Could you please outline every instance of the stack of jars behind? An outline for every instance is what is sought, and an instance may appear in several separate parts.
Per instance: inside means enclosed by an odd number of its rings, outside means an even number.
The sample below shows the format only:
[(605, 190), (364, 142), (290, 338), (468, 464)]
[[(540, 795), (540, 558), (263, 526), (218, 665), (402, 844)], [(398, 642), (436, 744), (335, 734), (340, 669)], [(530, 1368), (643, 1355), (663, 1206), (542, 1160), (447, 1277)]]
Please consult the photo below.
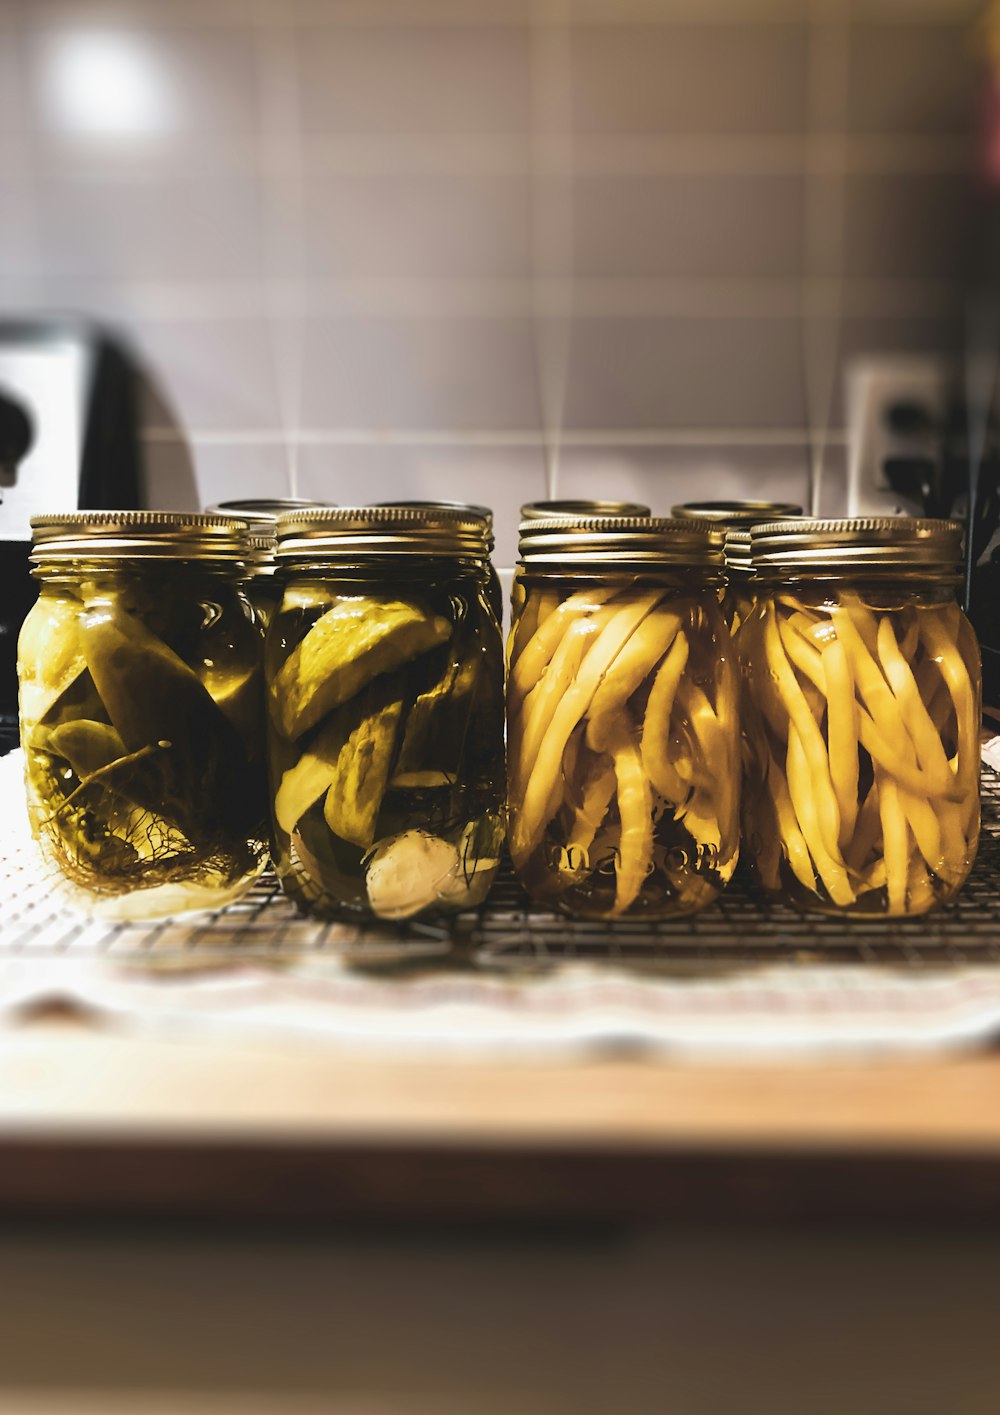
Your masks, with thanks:
[(243, 591), (246, 523), (226, 517), (148, 512), (107, 512), (35, 517), (32, 558), (41, 591), (21, 630), (18, 653), (21, 729), (31, 827), (47, 861), (56, 869), (75, 904), (104, 917), (138, 918), (224, 904), (245, 890), (265, 866), (266, 846), (260, 634)]
[(975, 635), (955, 600), (961, 552), (961, 527), (954, 522), (902, 518), (787, 522), (754, 526), (750, 537), (757, 600), (737, 639), (745, 680), (743, 707), (745, 740), (744, 849), (764, 890), (805, 909), (879, 916), (919, 915), (954, 896), (967, 878), (976, 854), (979, 829), (980, 658)]
[(528, 891), (540, 904), (583, 917), (660, 916), (697, 909), (711, 902), (733, 874), (738, 854), (739, 751), (738, 682), (732, 641), (721, 613), (723, 538), (721, 530), (699, 521), (621, 517), (531, 520), (520, 526), (520, 602), (515, 598), (507, 695), (509, 843), (513, 864)]
[(484, 900), (498, 868), (503, 830), (503, 665), (500, 627), (492, 598), (481, 516), (445, 507), (384, 506), (295, 512), (280, 518), (277, 554), (284, 595), (268, 631), (265, 655), (274, 866), (284, 889), (302, 909), (325, 917), (404, 919), (473, 907)]
[(700, 519), (712, 522), (725, 531), (726, 588), (723, 598), (723, 612), (732, 632), (736, 633), (752, 608), (754, 599), (750, 558), (750, 531), (753, 524), (800, 517), (803, 509), (794, 503), (743, 500), (685, 503), (673, 507), (672, 514), (676, 517)]
[(276, 577), (277, 522), (281, 515), (293, 510), (316, 506), (316, 502), (293, 498), (249, 498), (222, 502), (206, 507), (208, 513), (239, 517), (247, 523), (246, 554), (245, 558), (247, 573), (246, 593), (260, 625), (265, 630), (281, 597), (280, 587)]

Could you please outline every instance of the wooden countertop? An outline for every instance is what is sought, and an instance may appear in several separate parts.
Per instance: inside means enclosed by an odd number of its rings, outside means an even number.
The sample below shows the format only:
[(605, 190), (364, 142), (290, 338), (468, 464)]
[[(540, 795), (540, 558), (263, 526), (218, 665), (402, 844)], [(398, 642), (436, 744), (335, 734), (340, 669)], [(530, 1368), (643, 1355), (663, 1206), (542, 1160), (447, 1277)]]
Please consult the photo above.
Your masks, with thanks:
[(631, 1060), (551, 1065), (390, 1061), (310, 1045), (271, 1047), (129, 1038), (50, 1018), (0, 1035), (0, 1213), (263, 1216), (287, 1219), (624, 1219), (649, 1217), (869, 1215), (882, 1218), (928, 1213), (1000, 1218), (1000, 1057), (976, 1053), (926, 1061), (819, 1064), (664, 1065)]

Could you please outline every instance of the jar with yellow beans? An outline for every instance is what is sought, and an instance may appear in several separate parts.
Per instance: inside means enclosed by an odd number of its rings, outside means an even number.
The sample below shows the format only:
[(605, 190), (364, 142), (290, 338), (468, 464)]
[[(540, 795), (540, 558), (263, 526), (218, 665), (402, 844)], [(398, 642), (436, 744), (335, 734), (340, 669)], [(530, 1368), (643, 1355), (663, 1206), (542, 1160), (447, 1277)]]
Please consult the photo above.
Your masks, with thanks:
[(763, 889), (804, 909), (878, 917), (919, 915), (952, 898), (965, 882), (975, 858), (979, 829), (980, 655), (975, 635), (955, 600), (961, 551), (961, 527), (954, 522), (900, 518), (777, 522), (752, 528), (752, 554), (758, 602), (740, 631), (745, 749), (743, 846)]
[(521, 525), (520, 560), (524, 598), (512, 622), (508, 687), (508, 841), (515, 869), (534, 900), (567, 914), (586, 918), (657, 917), (696, 910), (712, 902), (734, 873), (738, 852), (739, 751), (738, 678), (731, 638), (720, 609), (723, 533), (707, 523), (638, 517), (586, 518), (526, 522)]

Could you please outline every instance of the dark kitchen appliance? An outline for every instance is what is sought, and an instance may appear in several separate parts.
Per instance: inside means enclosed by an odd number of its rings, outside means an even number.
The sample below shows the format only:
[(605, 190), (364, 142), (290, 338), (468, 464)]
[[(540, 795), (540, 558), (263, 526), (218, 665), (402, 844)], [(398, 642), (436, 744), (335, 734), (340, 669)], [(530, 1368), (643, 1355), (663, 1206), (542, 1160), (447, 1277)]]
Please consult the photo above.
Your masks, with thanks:
[(140, 458), (137, 430), (137, 373), (130, 355), (113, 338), (83, 320), (0, 320), (0, 753), (17, 743), (16, 643), (21, 624), (37, 595), (29, 570), (30, 519), (34, 514), (73, 509), (129, 509), (139, 506)]

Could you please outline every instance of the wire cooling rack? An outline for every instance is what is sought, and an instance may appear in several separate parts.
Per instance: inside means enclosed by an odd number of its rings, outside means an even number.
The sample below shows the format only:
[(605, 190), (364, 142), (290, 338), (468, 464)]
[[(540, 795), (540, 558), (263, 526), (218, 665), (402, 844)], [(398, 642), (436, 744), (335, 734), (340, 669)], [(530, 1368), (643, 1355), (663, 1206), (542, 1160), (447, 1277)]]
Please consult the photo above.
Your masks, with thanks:
[(396, 928), (380, 924), (324, 923), (301, 917), (268, 875), (241, 900), (218, 911), (151, 923), (110, 923), (86, 919), (60, 907), (28, 841), (15, 842), (0, 863), (4, 903), (0, 920), (0, 958), (45, 954), (138, 956), (170, 966), (203, 965), (248, 957), (292, 962), (306, 955), (338, 956), (357, 966), (448, 961), (462, 965), (516, 971), (572, 961), (609, 960), (659, 971), (703, 973), (767, 963), (810, 962), (875, 963), (911, 967), (1000, 962), (1000, 774), (983, 767), (983, 827), (977, 865), (958, 900), (926, 918), (900, 921), (857, 920), (800, 914), (762, 899), (739, 875), (715, 905), (698, 914), (664, 921), (578, 921), (534, 909), (506, 866), (483, 909), (459, 916), (448, 924), (418, 923)]

